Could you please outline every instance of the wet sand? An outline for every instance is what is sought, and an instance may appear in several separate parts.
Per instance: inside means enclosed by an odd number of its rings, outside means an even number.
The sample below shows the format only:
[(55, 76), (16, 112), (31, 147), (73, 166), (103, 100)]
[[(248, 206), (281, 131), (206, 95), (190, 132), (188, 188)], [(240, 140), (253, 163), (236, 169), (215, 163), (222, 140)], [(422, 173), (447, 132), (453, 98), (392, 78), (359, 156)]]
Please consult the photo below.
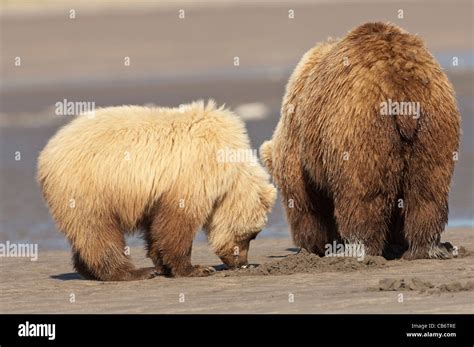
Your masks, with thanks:
[[(40, 91), (70, 85), (90, 86), (108, 81), (131, 86), (141, 80), (161, 80), (166, 84), (170, 79), (196, 77), (217, 77), (228, 73), (240, 79), (250, 68), (269, 69), (293, 68), (302, 55), (317, 42), (333, 37), (340, 37), (356, 26), (368, 21), (389, 21), (423, 37), (432, 53), (459, 54), (472, 52), (473, 32), (472, 16), (473, 6), (472, 1), (431, 1), (417, 0), (413, 1), (365, 1), (297, 2), (273, 1), (240, 2), (241, 6), (200, 6), (184, 5), (180, 2), (168, 8), (125, 10), (114, 6), (104, 11), (83, 11), (80, 4), (75, 4), (76, 18), (70, 20), (68, 10), (25, 19), (18, 15), (0, 14), (2, 18), (2, 85), (6, 90), (13, 91), (20, 89)], [(33, 106), (30, 100), (18, 105), (6, 95), (2, 112), (10, 112), (12, 106), (24, 108)], [(22, 57), (21, 68), (12, 63), (16, 56)], [(178, 9), (185, 9), (185, 19), (178, 19)], [(398, 9), (404, 10), (403, 20), (398, 18)], [(289, 19), (288, 10), (294, 10), (294, 19)], [(130, 65), (124, 65), (124, 57), (130, 57)], [(234, 65), (234, 57), (239, 57), (239, 66)], [(459, 69), (468, 62), (461, 59)]]
[[(380, 259), (357, 267), (333, 265), (341, 261), (322, 259), (326, 264), (312, 273), (295, 271), (290, 275), (259, 274), (234, 276), (230, 271), (220, 271), (207, 278), (173, 278), (158, 277), (150, 280), (131, 282), (102, 282), (85, 280), (71, 270), (69, 251), (40, 251), (38, 260), (32, 263), (29, 259), (5, 258), (0, 261), (0, 272), (2, 276), (0, 296), (0, 313), (470, 313), (474, 313), (474, 258), (472, 254), (448, 260), (385, 261)], [(257, 239), (251, 246), (250, 261), (256, 263), (278, 262), (297, 251), (289, 239)], [(444, 239), (469, 251), (474, 250), (474, 243), (471, 229), (448, 229), (444, 234)], [(217, 257), (211, 253), (206, 244), (198, 242), (193, 249), (194, 264), (219, 265)], [(144, 258), (144, 251), (133, 247), (131, 255), (138, 266), (150, 266), (150, 261)], [(346, 263), (357, 261), (352, 259), (341, 260)], [(403, 294), (403, 302), (399, 302), (399, 294)], [(76, 302), (70, 302), (72, 293)]]

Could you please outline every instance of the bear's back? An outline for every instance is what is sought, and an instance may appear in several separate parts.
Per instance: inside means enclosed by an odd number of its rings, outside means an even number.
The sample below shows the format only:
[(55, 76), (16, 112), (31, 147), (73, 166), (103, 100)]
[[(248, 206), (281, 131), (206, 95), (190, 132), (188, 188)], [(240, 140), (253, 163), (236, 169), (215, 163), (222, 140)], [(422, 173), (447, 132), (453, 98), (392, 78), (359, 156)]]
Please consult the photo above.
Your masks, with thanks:
[[(334, 44), (318, 62), (313, 65), (302, 92), (311, 103), (301, 115), (304, 129), (317, 122), (326, 126), (317, 128), (323, 132), (318, 137), (330, 141), (331, 137), (346, 136), (350, 138), (364, 137), (369, 128), (380, 131), (385, 138), (392, 137), (396, 143), (401, 137), (407, 140), (411, 139), (422, 121), (429, 127), (431, 121), (436, 128), (439, 122), (449, 121), (437, 119), (437, 102), (443, 100), (445, 105), (449, 105), (452, 109), (450, 122), (457, 122), (458, 118), (453, 90), (446, 76), (439, 65), (428, 51), (420, 38), (406, 32), (394, 25), (382, 23), (367, 23), (356, 28), (345, 37)], [(380, 117), (380, 104), (389, 100), (419, 102), (422, 112), (430, 115), (422, 120), (415, 117)]]
[(206, 182), (206, 189), (210, 199), (222, 194), (232, 181), (229, 177), (236, 174), (238, 167), (217, 161), (217, 150), (225, 148), (249, 148), (249, 141), (243, 123), (229, 111), (216, 108), (213, 102), (206, 104), (199, 102), (179, 108), (152, 108), (133, 106), (112, 107), (97, 110), (95, 115), (82, 115), (58, 131), (41, 153), (38, 162), (38, 178), (45, 198), (54, 214), (55, 209), (62, 215), (67, 214), (68, 200), (72, 199), (83, 204), (82, 212), (86, 215), (119, 212), (126, 226), (134, 225), (146, 209), (165, 192), (177, 190), (183, 198), (190, 197)]

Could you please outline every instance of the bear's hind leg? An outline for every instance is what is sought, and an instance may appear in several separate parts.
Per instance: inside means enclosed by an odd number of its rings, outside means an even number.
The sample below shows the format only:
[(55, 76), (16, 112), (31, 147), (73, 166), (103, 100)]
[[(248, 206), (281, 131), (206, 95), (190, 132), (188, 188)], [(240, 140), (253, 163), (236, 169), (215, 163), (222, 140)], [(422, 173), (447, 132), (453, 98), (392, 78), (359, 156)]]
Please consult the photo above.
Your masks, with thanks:
[(448, 243), (440, 243), (441, 235), (448, 220), (448, 197), (454, 162), (450, 148), (455, 149), (452, 145), (435, 146), (434, 142), (422, 132), (419, 136), (420, 142), (416, 144), (409, 164), (404, 186), (405, 219), (404, 224), (404, 233), (409, 246), (402, 258), (407, 259), (432, 258), (444, 259), (453, 257), (453, 246)]
[(83, 277), (88, 280), (97, 280), (96, 276), (90, 271), (87, 265), (82, 259), (78, 251), (73, 251), (73, 255), (72, 257), (74, 269)]
[(106, 228), (97, 226), (94, 228), (89, 228), (94, 232), (87, 235), (83, 235), (72, 240), (73, 252), (73, 261), (75, 269), (86, 279), (94, 279), (104, 281), (126, 281), (148, 279), (156, 276), (155, 268), (144, 268), (136, 269), (130, 261), (129, 257), (125, 253), (125, 240), (120, 230), (112, 227)]
[(196, 233), (205, 220), (206, 216), (205, 211), (193, 211), (193, 213), (189, 213), (186, 208), (180, 208), (177, 202), (174, 209), (163, 199), (159, 207), (155, 209), (152, 223), (146, 232), (146, 238), (148, 251), (148, 255), (152, 260), (156, 267), (157, 271), (168, 276), (185, 277), (200, 277), (208, 275), (213, 271), (209, 268), (191, 264), (191, 255), (193, 240)]
[(282, 201), (285, 206), (287, 218), (295, 245), (303, 248), (310, 252), (323, 256), (326, 244), (332, 243), (337, 238), (334, 214), (334, 205), (333, 201), (325, 191), (311, 186), (309, 179), (301, 179), (297, 180), (291, 185), (282, 185), (281, 189), (282, 193)]
[(344, 194), (336, 201), (335, 211), (339, 234), (346, 244), (356, 245), (363, 245), (364, 255), (380, 256), (383, 252), (388, 231), (388, 221), (390, 218), (391, 206), (393, 202), (389, 201), (380, 194), (374, 197), (362, 197), (351, 194)]
[(423, 190), (434, 188), (437, 189), (440, 187), (430, 182), (424, 182), (423, 188), (412, 186), (405, 196), (406, 211), (405, 214), (404, 233), (409, 245), (408, 249), (403, 256), (404, 259), (420, 259), (424, 258), (447, 259), (453, 257), (452, 250), (452, 244), (440, 242), (441, 234), (447, 221), (448, 208), (447, 205), (447, 193), (444, 198), (440, 196), (441, 192), (439, 191), (433, 193), (431, 198), (427, 198)]

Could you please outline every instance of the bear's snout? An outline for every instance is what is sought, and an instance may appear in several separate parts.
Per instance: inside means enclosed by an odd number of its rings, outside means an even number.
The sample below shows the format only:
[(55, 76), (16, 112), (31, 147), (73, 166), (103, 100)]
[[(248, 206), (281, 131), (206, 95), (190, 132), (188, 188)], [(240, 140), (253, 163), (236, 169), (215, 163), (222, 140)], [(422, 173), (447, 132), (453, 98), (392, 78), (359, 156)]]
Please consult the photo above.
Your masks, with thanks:
[(235, 269), (243, 267), (248, 265), (248, 245), (245, 247), (240, 247), (236, 246), (231, 250), (226, 253), (228, 254), (221, 255), (219, 256), (222, 262), (230, 269)]

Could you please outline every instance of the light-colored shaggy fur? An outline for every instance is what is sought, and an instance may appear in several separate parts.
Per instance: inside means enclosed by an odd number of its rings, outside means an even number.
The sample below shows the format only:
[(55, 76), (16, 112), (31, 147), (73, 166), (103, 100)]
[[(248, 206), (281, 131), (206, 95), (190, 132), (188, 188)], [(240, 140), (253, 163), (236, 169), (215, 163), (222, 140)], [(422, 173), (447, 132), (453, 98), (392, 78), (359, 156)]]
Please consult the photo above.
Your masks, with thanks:
[(60, 130), (49, 142), (39, 156), (38, 177), (44, 196), (59, 230), (63, 232), (72, 245), (76, 269), (86, 277), (104, 280), (123, 280), (149, 277), (152, 270), (134, 269), (124, 251), (124, 233), (143, 229), (149, 253), (158, 271), (180, 276), (205, 274), (200, 267), (191, 267), (190, 261), (192, 240), (201, 226), (206, 230), (212, 248), (229, 266), (245, 264), (249, 242), (264, 226), (275, 199), (275, 188), (268, 182), (269, 176), (257, 162), (220, 162), (217, 154), (219, 150), (251, 150), (244, 123), (228, 109), (217, 108), (212, 100), (206, 106), (202, 101), (176, 108), (150, 108), (134, 106), (111, 107), (97, 110), (94, 117), (80, 116)]
[[(440, 235), (447, 221), (449, 188), (459, 144), (460, 120), (452, 87), (442, 69), (428, 51), (419, 37), (410, 34), (391, 24), (367, 23), (349, 32), (346, 37), (318, 44), (304, 55), (289, 80), (282, 105), (281, 118), (271, 141), (265, 142), (261, 148), (261, 156), (281, 191), (294, 242), (310, 251), (323, 255), (327, 244), (335, 240), (364, 244), (367, 254), (380, 255), (388, 244), (397, 244), (407, 250), (405, 258), (445, 257), (450, 255), (440, 242)], [(408, 115), (381, 115), (380, 105), (389, 99), (399, 102), (419, 102), (421, 109), (419, 119)]]

